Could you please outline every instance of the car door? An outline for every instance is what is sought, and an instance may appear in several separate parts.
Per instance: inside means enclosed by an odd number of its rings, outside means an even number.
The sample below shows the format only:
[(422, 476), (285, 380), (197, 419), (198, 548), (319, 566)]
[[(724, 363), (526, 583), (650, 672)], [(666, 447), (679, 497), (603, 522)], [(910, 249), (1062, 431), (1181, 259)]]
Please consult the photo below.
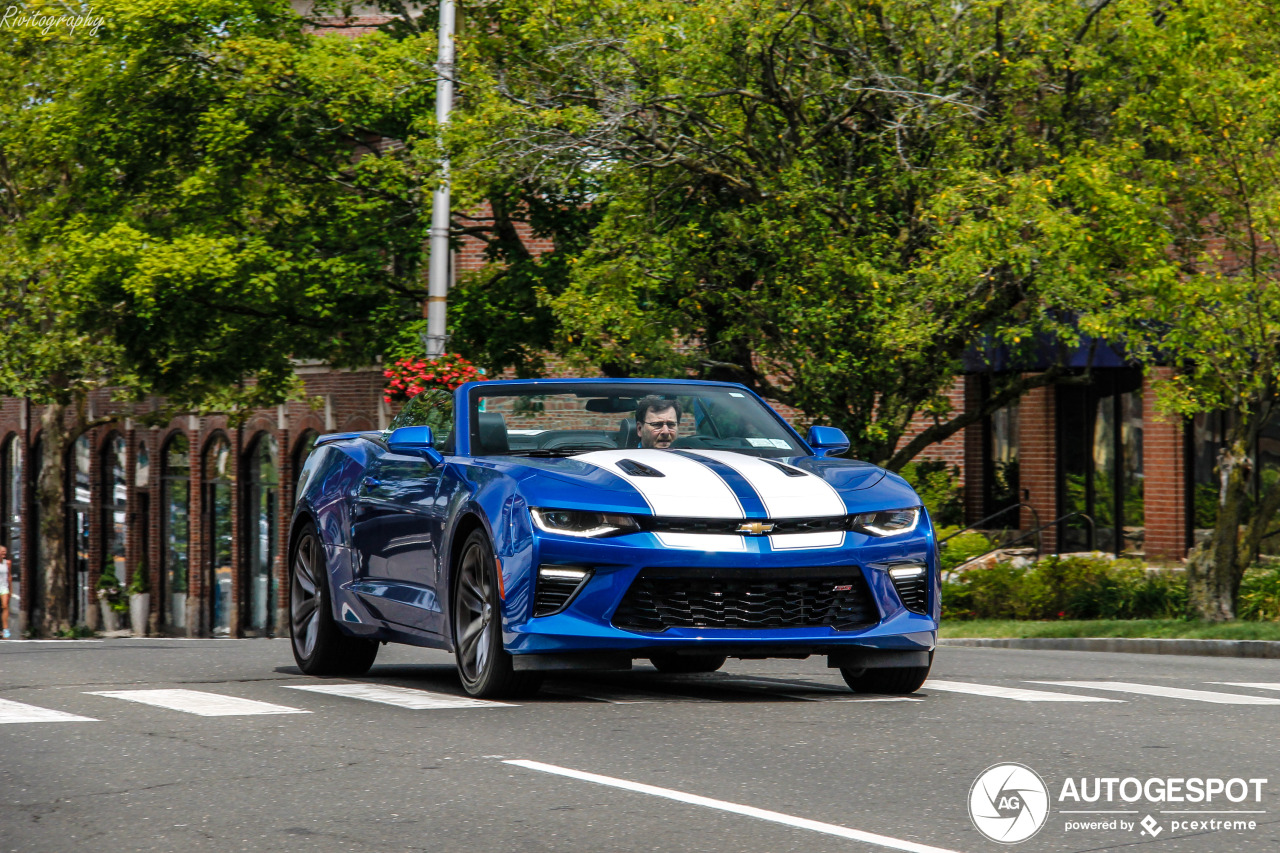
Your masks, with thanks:
[(353, 505), (352, 540), (356, 565), (353, 590), (378, 617), (396, 626), (436, 635), (443, 630), (442, 606), (437, 591), (436, 545), (440, 536), (444, 516), (436, 501), (444, 465), (434, 465), (420, 457), (395, 454), (387, 451), (369, 468), (359, 486)]

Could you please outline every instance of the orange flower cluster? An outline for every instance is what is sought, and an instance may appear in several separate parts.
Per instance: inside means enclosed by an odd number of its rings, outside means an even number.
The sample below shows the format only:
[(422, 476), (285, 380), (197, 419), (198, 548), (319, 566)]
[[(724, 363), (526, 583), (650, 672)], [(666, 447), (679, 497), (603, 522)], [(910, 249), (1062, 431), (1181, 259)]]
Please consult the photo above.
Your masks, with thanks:
[(402, 359), (395, 362), (393, 366), (384, 370), (384, 376), (388, 381), (383, 396), (386, 402), (406, 401), (426, 390), (437, 388), (452, 391), (465, 382), (483, 380), (483, 376), (474, 364), (457, 354), (447, 353), (433, 359)]

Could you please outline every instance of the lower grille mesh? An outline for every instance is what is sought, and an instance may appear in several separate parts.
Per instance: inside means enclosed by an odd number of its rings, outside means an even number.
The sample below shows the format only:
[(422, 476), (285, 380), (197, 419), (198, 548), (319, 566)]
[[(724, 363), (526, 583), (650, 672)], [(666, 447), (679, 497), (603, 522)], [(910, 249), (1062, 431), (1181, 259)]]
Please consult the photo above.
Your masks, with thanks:
[(923, 575), (901, 579), (893, 579), (893, 584), (906, 609), (923, 615), (927, 610), (927, 578)]
[(828, 627), (838, 630), (852, 630), (878, 622), (879, 614), (863, 575), (857, 566), (815, 569), (792, 569), (785, 576), (763, 575), (758, 571), (682, 569), (642, 570), (628, 590), (614, 616), (613, 625), (624, 630), (659, 632), (673, 628), (767, 629), (774, 628)]

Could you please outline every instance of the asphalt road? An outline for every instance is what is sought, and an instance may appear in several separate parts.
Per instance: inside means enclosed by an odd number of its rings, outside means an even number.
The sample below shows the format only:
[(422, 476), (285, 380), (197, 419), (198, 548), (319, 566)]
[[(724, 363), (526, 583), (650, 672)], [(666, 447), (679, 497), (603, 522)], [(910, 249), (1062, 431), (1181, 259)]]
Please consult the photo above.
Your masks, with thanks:
[[(732, 662), (712, 675), (664, 676), (641, 664), (633, 672), (553, 678), (539, 697), (505, 705), (467, 703), (446, 654), (386, 646), (368, 677), (313, 680), (296, 671), (285, 640), (149, 640), (0, 642), (0, 851), (424, 851), (585, 851), (862, 851), (938, 849), (971, 853), (1009, 848), (981, 835), (970, 815), (970, 794), (978, 775), (995, 764), (1017, 762), (1036, 772), (1047, 786), (1049, 811), (1039, 832), (1013, 850), (1078, 851), (1133, 847), (1146, 851), (1280, 851), (1280, 667), (1274, 661), (943, 647), (929, 683), (911, 699), (856, 698), (823, 660)], [(1037, 819), (1034, 790), (1020, 806), (987, 777), (984, 825), (998, 834)], [(1222, 781), (1212, 802), (1124, 801), (1140, 785), (1159, 796), (1170, 778)], [(1112, 802), (1061, 799), (1068, 778), (1089, 794), (1112, 777)], [(1214, 830), (1221, 820), (1254, 822), (1255, 829)], [(1172, 787), (1175, 797), (1195, 787), (1183, 780)]]

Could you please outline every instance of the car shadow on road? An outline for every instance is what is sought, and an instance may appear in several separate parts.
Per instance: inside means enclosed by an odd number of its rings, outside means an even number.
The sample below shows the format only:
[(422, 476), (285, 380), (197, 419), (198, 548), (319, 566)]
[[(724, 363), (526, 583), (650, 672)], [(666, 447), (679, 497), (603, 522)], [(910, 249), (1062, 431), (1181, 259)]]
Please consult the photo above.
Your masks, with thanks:
[[(847, 701), (897, 699), (910, 701), (924, 697), (883, 697), (855, 694), (841, 685), (799, 678), (775, 678), (720, 672), (688, 674), (669, 674), (645, 667), (627, 671), (549, 674), (539, 693), (519, 699), (520, 704), (582, 702), (624, 704), (675, 702), (791, 703), (809, 701)], [(377, 664), (363, 676), (318, 679), (404, 687), (449, 695), (466, 696), (454, 666), (447, 664)], [(303, 675), (296, 666), (280, 666), (273, 671), (287, 675)]]

